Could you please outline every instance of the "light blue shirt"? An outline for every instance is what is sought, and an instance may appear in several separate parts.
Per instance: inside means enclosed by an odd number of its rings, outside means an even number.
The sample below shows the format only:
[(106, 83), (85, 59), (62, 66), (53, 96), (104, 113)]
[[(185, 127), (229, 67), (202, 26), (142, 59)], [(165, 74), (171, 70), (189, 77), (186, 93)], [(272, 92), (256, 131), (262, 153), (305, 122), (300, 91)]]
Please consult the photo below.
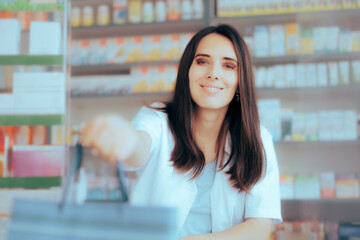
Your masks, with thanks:
[(216, 167), (216, 161), (206, 164), (201, 174), (194, 180), (196, 184), (197, 188), (197, 194), (193, 204), (187, 217), (184, 224), (180, 234), (181, 237), (198, 234), (211, 233), (212, 231), (211, 210), (210, 191), (213, 184), (215, 175)]

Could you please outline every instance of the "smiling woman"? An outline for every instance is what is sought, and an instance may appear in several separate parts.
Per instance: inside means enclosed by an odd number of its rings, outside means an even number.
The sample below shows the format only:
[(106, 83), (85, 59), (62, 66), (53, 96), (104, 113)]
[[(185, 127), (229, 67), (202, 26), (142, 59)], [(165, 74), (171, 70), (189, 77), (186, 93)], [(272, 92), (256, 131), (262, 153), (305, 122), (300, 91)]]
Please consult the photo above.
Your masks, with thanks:
[(97, 150), (103, 158), (111, 163), (122, 162), (127, 166), (129, 171), (137, 171), (138, 178), (131, 191), (130, 204), (152, 206), (150, 205), (173, 206), (179, 209), (178, 227), (179, 235), (183, 240), (200, 239), (250, 239), (263, 240), (268, 239), (272, 221), (281, 222), (279, 187), (279, 172), (271, 134), (260, 124), (256, 100), (254, 79), (249, 51), (243, 39), (233, 28), (227, 25), (207, 27), (198, 32), (190, 41), (181, 57), (174, 94), (169, 102), (155, 103), (140, 110), (130, 126), (119, 116), (98, 116), (85, 125), (81, 133), (81, 143)]

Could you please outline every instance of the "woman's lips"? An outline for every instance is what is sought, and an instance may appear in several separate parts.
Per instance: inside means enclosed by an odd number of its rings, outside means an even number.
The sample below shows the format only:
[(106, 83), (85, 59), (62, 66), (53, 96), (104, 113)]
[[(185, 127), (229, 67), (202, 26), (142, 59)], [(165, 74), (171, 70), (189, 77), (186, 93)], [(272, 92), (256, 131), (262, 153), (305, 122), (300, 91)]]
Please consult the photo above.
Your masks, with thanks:
[(216, 93), (220, 92), (223, 88), (215, 86), (207, 85), (200, 85), (206, 92), (211, 93)]

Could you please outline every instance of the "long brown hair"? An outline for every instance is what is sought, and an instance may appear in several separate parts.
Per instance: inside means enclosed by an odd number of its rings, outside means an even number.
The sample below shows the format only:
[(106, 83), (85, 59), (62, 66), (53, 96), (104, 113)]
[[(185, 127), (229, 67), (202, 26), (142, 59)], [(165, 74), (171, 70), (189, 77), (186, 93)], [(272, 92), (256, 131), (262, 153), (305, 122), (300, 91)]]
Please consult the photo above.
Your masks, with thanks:
[[(227, 174), (232, 185), (241, 192), (249, 192), (254, 185), (261, 179), (262, 175), (266, 168), (266, 158), (264, 149), (260, 134), (260, 124), (257, 106), (254, 78), (251, 59), (247, 46), (242, 38), (235, 29), (228, 25), (223, 24), (218, 26), (210, 26), (203, 29), (195, 34), (186, 47), (180, 60), (174, 93), (172, 99), (164, 104), (166, 107), (159, 109), (167, 113), (170, 127), (175, 141), (175, 145), (171, 155), (171, 160), (175, 168), (181, 172), (191, 171), (191, 180), (199, 175), (205, 166), (205, 158), (203, 153), (196, 142), (191, 131), (191, 123), (192, 115), (196, 110), (196, 105), (191, 97), (189, 85), (189, 77), (188, 73), (196, 52), (197, 47), (202, 38), (211, 33), (216, 33), (225, 36), (233, 43), (238, 61), (238, 84), (239, 100), (234, 97), (230, 103), (217, 140), (217, 153), (220, 169), (221, 170), (228, 166)], [(226, 162), (225, 147), (228, 133), (230, 133), (231, 139), (231, 152), (229, 157)]]

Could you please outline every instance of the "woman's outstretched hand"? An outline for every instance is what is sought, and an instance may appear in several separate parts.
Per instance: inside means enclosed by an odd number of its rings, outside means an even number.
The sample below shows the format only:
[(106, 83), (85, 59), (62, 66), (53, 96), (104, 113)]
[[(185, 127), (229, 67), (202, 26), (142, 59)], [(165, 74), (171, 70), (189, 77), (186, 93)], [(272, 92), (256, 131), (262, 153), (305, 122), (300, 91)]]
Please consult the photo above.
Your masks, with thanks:
[(90, 148), (100, 157), (111, 164), (116, 164), (117, 161), (126, 162), (135, 151), (138, 143), (138, 136), (136, 130), (123, 118), (117, 115), (100, 115), (87, 122), (80, 132), (80, 143), (84, 146)]

